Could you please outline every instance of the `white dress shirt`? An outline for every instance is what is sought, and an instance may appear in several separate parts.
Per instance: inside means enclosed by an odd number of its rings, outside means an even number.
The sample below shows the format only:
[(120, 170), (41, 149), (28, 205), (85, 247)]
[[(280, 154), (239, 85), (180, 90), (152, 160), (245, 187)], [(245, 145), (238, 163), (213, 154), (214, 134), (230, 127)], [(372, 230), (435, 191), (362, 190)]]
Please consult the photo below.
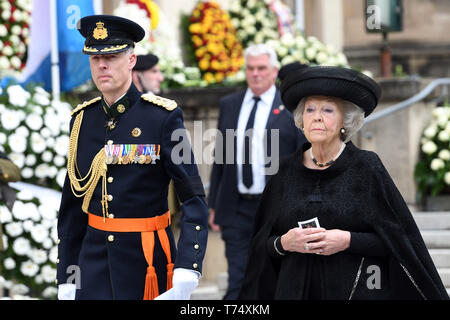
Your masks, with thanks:
[(251, 145), (251, 158), (253, 178), (253, 185), (249, 188), (246, 187), (243, 182), (242, 172), (243, 154), (243, 146), (245, 131), (250, 114), (254, 104), (254, 93), (248, 88), (245, 94), (240, 111), (237, 128), (237, 140), (236, 153), (238, 176), (238, 192), (245, 194), (261, 194), (265, 187), (266, 182), (265, 177), (265, 166), (264, 162), (265, 156), (264, 137), (266, 126), (276, 92), (274, 84), (272, 87), (260, 96), (261, 100), (259, 101), (257, 110), (255, 116), (253, 135)]

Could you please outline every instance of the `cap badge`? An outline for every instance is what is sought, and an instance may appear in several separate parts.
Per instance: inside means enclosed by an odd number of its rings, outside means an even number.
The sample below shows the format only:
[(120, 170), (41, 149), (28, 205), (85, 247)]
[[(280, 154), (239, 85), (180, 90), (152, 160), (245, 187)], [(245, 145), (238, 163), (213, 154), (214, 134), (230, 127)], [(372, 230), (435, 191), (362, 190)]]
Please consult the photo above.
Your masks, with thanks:
[(103, 40), (107, 38), (108, 36), (108, 31), (105, 27), (104, 29), (104, 23), (99, 21), (99, 22), (96, 23), (96, 27), (93, 31), (93, 37), (97, 40)]

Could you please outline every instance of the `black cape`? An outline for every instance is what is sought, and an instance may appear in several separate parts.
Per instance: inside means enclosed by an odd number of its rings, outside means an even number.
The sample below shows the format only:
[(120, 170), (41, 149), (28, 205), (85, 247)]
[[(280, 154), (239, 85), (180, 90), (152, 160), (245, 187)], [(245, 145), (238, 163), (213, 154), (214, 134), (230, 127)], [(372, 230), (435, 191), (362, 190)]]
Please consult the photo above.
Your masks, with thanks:
[[(239, 299), (308, 299), (312, 284), (320, 292), (323, 299), (449, 299), (448, 295), (426, 247), (418, 228), (405, 202), (378, 156), (373, 152), (361, 150), (349, 142), (341, 155), (333, 165), (324, 170), (312, 170), (303, 166), (303, 152), (311, 147), (307, 142), (299, 151), (281, 162), (279, 171), (266, 185), (260, 205), (256, 214), (248, 261), (243, 284)], [(361, 250), (346, 250), (327, 257), (311, 254), (289, 253), (284, 256), (274, 256), (270, 249), (269, 238), (286, 233), (290, 229), (298, 226), (298, 221), (310, 219), (318, 216), (320, 226), (326, 229), (340, 229), (358, 233), (371, 233), (377, 236), (386, 247), (386, 256), (375, 256), (368, 247)], [(357, 242), (350, 247), (359, 247)], [(374, 280), (378, 275), (382, 279)]]

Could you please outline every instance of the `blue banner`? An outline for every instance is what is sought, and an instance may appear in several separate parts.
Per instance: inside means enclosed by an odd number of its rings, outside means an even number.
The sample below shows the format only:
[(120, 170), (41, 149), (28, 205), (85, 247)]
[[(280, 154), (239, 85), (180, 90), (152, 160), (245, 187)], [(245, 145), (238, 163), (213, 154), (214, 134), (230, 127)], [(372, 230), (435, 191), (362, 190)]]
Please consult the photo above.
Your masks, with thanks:
[[(84, 39), (78, 31), (75, 23), (82, 17), (94, 14), (93, 4), (92, 0), (57, 0), (58, 41), (60, 80), (60, 87), (62, 92), (68, 91), (86, 82), (91, 77), (88, 56), (81, 52), (84, 45)], [(39, 83), (48, 91), (52, 90), (51, 73), (51, 64), (50, 13), (50, 0), (34, 1), (31, 25), (27, 64), (21, 78), (21, 84), (25, 85), (29, 83)]]

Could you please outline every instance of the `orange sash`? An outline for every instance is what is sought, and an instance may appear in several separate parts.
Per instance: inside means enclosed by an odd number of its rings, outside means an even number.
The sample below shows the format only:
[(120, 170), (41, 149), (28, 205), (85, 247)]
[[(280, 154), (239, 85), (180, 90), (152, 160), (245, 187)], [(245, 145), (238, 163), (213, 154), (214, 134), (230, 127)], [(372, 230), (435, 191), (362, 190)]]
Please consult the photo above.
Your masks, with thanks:
[(170, 243), (165, 229), (171, 224), (170, 210), (162, 215), (149, 218), (116, 218), (112, 219), (108, 218), (104, 219), (103, 217), (92, 214), (88, 214), (89, 224), (93, 228), (104, 231), (117, 232), (141, 232), (141, 238), (144, 255), (148, 264), (146, 277), (145, 281), (144, 300), (152, 300), (159, 295), (157, 277), (153, 263), (153, 255), (155, 242), (154, 235), (154, 231), (157, 231), (159, 240), (168, 262), (167, 267), (167, 291), (172, 287), (173, 270), (174, 266), (171, 259)]

